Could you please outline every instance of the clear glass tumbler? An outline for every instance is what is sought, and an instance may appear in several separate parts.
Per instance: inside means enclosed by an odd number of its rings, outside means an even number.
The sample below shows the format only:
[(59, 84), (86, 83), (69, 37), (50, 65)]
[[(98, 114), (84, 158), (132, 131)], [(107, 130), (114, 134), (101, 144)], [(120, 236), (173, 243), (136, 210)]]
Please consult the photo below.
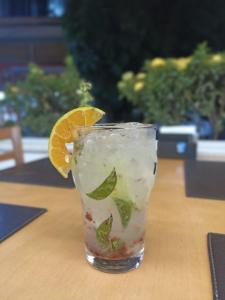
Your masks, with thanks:
[(80, 135), (79, 141), (74, 144), (73, 166), (72, 171), (75, 184), (80, 193), (83, 210), (84, 223), (86, 259), (93, 267), (104, 272), (117, 273), (125, 272), (138, 267), (143, 259), (144, 253), (144, 239), (147, 209), (150, 193), (154, 183), (157, 160), (157, 150), (156, 131), (153, 125), (137, 123), (123, 123), (119, 124), (110, 124), (96, 125), (86, 129)]

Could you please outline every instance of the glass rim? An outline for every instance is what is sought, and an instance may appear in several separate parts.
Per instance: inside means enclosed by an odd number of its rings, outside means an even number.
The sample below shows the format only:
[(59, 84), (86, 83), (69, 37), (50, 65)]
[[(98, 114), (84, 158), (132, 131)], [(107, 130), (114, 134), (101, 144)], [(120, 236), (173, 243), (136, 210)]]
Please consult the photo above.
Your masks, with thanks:
[[(102, 123), (96, 124), (92, 126), (90, 126), (90, 128), (100, 130), (129, 130), (146, 129), (152, 129), (156, 130), (157, 128), (155, 124), (141, 123), (137, 122), (121, 122), (119, 123)], [(126, 128), (126, 124), (133, 124), (133, 126), (127, 126)]]

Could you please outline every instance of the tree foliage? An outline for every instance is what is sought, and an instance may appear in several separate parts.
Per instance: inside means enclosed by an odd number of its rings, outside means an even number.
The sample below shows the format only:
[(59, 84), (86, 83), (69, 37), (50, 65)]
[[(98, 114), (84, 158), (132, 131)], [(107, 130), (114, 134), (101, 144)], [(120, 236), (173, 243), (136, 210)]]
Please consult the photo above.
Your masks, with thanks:
[(126, 102), (119, 101), (116, 85), (123, 72), (129, 70), (136, 72), (147, 58), (158, 57), (185, 56), (192, 52), (198, 43), (206, 41), (213, 50), (218, 51), (225, 48), (225, 29), (224, 16), (225, 2), (221, 0), (181, 0), (170, 1), (166, 0), (143, 0), (135, 1), (125, 0), (121, 1), (105, 0), (70, 0), (64, 19), (64, 25), (80, 71), (83, 76), (93, 82), (96, 104), (106, 110), (111, 117), (116, 120), (124, 119), (128, 116), (121, 111), (129, 112), (129, 108)]

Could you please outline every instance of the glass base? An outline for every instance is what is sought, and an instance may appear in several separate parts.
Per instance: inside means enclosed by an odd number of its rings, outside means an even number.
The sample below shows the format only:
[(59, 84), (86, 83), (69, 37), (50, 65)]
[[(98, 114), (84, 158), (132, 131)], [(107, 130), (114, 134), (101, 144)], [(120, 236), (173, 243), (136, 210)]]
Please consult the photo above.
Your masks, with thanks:
[(86, 258), (89, 264), (94, 267), (94, 268), (103, 272), (110, 273), (122, 273), (127, 272), (131, 270), (136, 269), (139, 267), (144, 256), (144, 247), (134, 256), (123, 259), (119, 259), (119, 260), (115, 259), (113, 260), (100, 258), (95, 256), (90, 252), (86, 249)]

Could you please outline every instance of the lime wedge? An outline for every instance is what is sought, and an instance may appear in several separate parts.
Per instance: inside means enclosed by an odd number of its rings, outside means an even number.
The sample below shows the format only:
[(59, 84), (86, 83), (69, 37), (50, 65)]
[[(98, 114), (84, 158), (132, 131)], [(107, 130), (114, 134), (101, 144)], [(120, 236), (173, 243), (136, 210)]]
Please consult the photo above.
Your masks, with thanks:
[(91, 198), (97, 200), (102, 200), (109, 196), (113, 191), (116, 185), (117, 181), (117, 177), (116, 172), (114, 167), (112, 171), (109, 175), (96, 189), (91, 192), (87, 193), (86, 195)]
[(98, 242), (99, 242), (102, 247), (107, 248), (110, 244), (109, 235), (111, 231), (113, 219), (112, 215), (110, 215), (110, 217), (100, 224), (96, 231), (96, 238)]
[(117, 207), (121, 220), (123, 227), (126, 228), (130, 220), (132, 212), (134, 206), (132, 202), (131, 201), (118, 198), (114, 198), (115, 203)]

